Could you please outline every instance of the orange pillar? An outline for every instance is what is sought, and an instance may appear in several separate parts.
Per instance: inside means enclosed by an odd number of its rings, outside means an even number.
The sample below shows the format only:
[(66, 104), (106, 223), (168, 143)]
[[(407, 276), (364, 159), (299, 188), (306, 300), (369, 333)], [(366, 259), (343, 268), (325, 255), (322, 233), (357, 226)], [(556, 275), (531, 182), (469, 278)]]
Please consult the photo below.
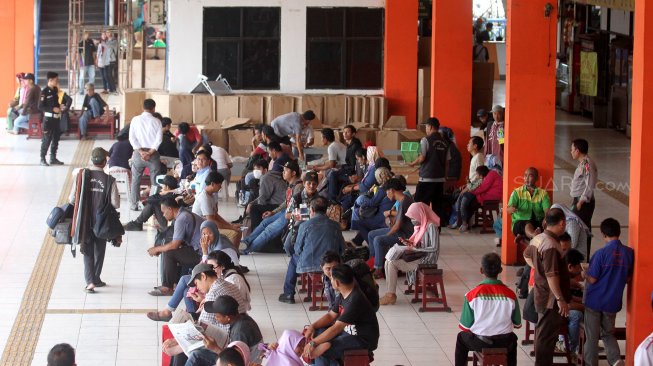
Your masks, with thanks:
[[(505, 208), (512, 191), (523, 183), (523, 175), (526, 168), (533, 166), (537, 168), (541, 177), (540, 186), (551, 192), (553, 186), (552, 182), (554, 162), (556, 37), (557, 13), (557, 2), (548, 0), (508, 0), (507, 15), (508, 22), (507, 27), (506, 121), (505, 134), (504, 157), (503, 219), (502, 256), (503, 264), (515, 264), (517, 254), (511, 229), (511, 220)], [(552, 4), (553, 8), (549, 17), (545, 17), (545, 4)]]
[[(450, 127), (457, 138), (457, 144), (463, 158), (463, 167), (468, 167), (470, 158), (466, 151), (466, 145), (470, 135), (470, 116), (472, 89), (472, 0), (433, 0), (433, 6), (431, 80), (431, 115), (438, 118), (442, 126)], [(461, 174), (463, 178), (467, 175), (465, 168)]]
[(5, 57), (0, 57), (0, 98), (0, 117), (6, 116), (6, 103), (14, 96), (17, 86), (15, 79), (15, 74), (19, 72), (33, 72), (34, 68), (34, 1), (8, 0), (2, 0), (0, 3), (0, 23), (3, 27), (3, 31), (0, 34), (0, 47), (4, 52)]
[(653, 268), (653, 246), (646, 241), (650, 235), (650, 229), (646, 226), (653, 215), (653, 193), (650, 189), (650, 183), (653, 178), (653, 168), (650, 163), (651, 159), (651, 145), (653, 141), (653, 126), (650, 122), (650, 116), (653, 111), (653, 91), (650, 86), (653, 82), (653, 47), (651, 43), (653, 39), (653, 2), (637, 1), (635, 7), (632, 101), (632, 124), (630, 172), (629, 229), (629, 245), (635, 250), (635, 266), (632, 284), (628, 287), (627, 310), (627, 327), (626, 358), (628, 365), (633, 365), (633, 356), (637, 347), (653, 330), (653, 311), (651, 307), (651, 293), (653, 289), (653, 278), (650, 273)]
[(385, 34), (384, 67), (384, 88), (385, 96), (388, 100), (388, 116), (397, 115), (406, 116), (408, 128), (414, 128), (417, 114), (417, 69), (418, 35), (417, 31), (418, 5), (418, 0), (387, 0), (385, 8)]

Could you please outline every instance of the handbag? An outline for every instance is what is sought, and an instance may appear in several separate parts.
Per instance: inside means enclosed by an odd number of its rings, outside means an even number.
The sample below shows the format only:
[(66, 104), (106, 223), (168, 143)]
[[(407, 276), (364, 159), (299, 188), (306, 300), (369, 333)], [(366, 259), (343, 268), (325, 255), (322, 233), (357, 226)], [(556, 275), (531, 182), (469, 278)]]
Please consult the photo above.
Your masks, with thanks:
[(56, 225), (63, 221), (64, 219), (68, 218), (72, 218), (73, 211), (75, 207), (69, 203), (59, 207), (54, 207), (47, 218), (46, 221), (47, 226), (51, 229), (55, 229)]
[(57, 223), (55, 227), (53, 228), (52, 233), (53, 236), (56, 244), (72, 244), (71, 230), (72, 224), (72, 219), (66, 219), (61, 222)]
[(123, 235), (125, 232), (123, 227), (120, 221), (119, 214), (111, 203), (109, 197), (111, 196), (113, 184), (109, 184), (111, 177), (107, 174), (106, 185), (108, 188), (105, 197), (105, 201), (103, 206), (95, 215), (95, 219), (93, 227), (93, 233), (98, 239), (111, 240)]
[(411, 262), (422, 259), (422, 258), (426, 257), (427, 253), (422, 251), (414, 250), (405, 250), (400, 258), (406, 262)]

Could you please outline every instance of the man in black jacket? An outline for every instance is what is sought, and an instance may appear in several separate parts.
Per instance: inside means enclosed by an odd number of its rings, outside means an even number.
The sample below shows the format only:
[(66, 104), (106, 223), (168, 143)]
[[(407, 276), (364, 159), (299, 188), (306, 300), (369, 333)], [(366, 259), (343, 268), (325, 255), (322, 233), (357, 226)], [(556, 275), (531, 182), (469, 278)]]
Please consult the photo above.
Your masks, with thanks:
[(105, 101), (101, 98), (99, 94), (95, 93), (94, 84), (92, 83), (87, 83), (85, 87), (86, 95), (85, 95), (82, 107), (83, 113), (79, 120), (79, 127), (81, 134), (81, 140), (88, 139), (87, 132), (88, 124), (89, 120), (100, 117), (108, 107)]

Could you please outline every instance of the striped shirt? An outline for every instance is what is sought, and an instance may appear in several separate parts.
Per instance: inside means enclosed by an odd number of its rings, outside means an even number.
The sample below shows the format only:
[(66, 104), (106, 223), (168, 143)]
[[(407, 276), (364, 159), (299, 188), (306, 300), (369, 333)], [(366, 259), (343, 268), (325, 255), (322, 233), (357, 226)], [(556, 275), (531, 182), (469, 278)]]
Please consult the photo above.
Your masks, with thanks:
[(472, 332), (473, 334), (483, 336), (492, 336), (512, 333), (514, 328), (521, 328), (521, 318), (518, 301), (515, 293), (499, 280), (487, 279), (466, 294), (460, 319), (459, 327), (464, 331)]
[[(236, 285), (221, 278), (217, 278), (217, 280), (213, 283), (205, 297), (205, 302), (214, 301), (219, 297), (223, 295), (227, 295), (233, 297), (239, 305), (238, 310), (240, 314), (246, 313), (248, 304), (243, 298), (240, 290)], [(229, 325), (223, 325), (218, 323), (214, 314), (202, 310), (199, 319), (202, 322), (214, 325), (226, 330), (229, 330)]]

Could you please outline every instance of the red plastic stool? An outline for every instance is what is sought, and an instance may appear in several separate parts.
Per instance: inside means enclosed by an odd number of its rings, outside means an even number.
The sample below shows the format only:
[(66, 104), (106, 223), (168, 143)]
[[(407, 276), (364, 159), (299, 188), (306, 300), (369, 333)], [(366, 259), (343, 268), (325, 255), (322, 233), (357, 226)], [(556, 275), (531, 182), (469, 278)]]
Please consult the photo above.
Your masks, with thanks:
[[(309, 307), (309, 311), (324, 310), (328, 310), (328, 306), (322, 304), (325, 300), (323, 293), (324, 287), (322, 279), (322, 272), (313, 272), (306, 274), (308, 291), (308, 296), (304, 298), (303, 302), (310, 302), (313, 304)], [(320, 305), (318, 307), (317, 303), (318, 299), (320, 301)]]
[[(414, 297), (410, 302), (415, 303), (422, 302), (422, 306), (417, 310), (420, 312), (437, 312), (442, 311), (451, 312), (451, 308), (447, 304), (446, 296), (443, 279), (443, 270), (437, 268), (437, 265), (432, 265), (420, 264), (417, 270)], [(434, 307), (429, 307), (428, 302), (437, 302), (442, 304), (442, 306)], [(428, 290), (434, 292), (434, 296), (429, 298), (428, 294)], [(439, 295), (438, 286), (440, 287), (441, 296)]]
[(343, 359), (344, 363), (344, 366), (369, 366), (373, 359), (372, 355), (370, 353), (367, 349), (356, 349), (354, 350), (349, 350), (345, 351)]
[(30, 114), (28, 122), (27, 139), (34, 138), (42, 138), (43, 134), (42, 125), (42, 119), (40, 114)]
[(479, 365), (484, 366), (492, 366), (507, 365), (507, 348), (483, 348), (481, 352), (477, 351), (473, 352), (473, 365), (475, 366)]

